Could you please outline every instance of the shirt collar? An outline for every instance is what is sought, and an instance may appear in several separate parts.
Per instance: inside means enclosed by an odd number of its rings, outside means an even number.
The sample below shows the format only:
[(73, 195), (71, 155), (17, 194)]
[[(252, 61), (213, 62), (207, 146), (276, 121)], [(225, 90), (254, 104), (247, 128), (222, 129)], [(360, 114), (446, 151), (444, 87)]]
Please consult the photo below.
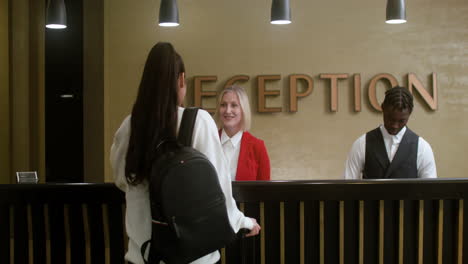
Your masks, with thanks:
[(383, 125), (380, 125), (380, 129), (384, 138), (391, 139), (394, 141), (392, 142), (401, 142), (402, 139), (406, 131), (406, 126), (402, 128), (398, 134), (396, 135), (392, 135), (388, 133), (388, 132)]
[(242, 138), (243, 132), (242, 130), (237, 133), (231, 138), (227, 135), (224, 129), (223, 128), (221, 135), (221, 143), (222, 145), (228, 141), (229, 140), (231, 140), (231, 142), (235, 148), (238, 144), (239, 144)]

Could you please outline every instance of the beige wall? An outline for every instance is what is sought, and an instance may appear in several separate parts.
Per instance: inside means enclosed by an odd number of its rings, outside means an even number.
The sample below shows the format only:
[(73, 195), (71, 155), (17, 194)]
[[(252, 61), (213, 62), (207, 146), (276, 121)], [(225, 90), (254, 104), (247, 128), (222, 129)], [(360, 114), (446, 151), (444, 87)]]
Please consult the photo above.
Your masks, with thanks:
[[(269, 24), (270, 1), (241, 0), (237, 1), (214, 0), (179, 1), (181, 27), (173, 28), (161, 28), (156, 25), (160, 1), (142, 0), (137, 3), (125, 0), (105, 0), (105, 60), (105, 157), (106, 163), (113, 135), (123, 119), (129, 112), (135, 96), (147, 51), (158, 41), (171, 41), (184, 59), (188, 76), (205, 75), (217, 75), (218, 83), (205, 85), (205, 89), (221, 89), (227, 79), (235, 74), (246, 74), (252, 79), (243, 85), (248, 89), (253, 107), (256, 107), (256, 76), (264, 74), (280, 74), (282, 79), (267, 85), (268, 89), (281, 89), (281, 96), (268, 100), (268, 106), (281, 106), (284, 112), (272, 114), (254, 113), (252, 133), (266, 142), (272, 163), (272, 179), (337, 179), (341, 177), (347, 154), (354, 140), (363, 133), (378, 126), (382, 119), (381, 114), (372, 110), (367, 97), (367, 89), (370, 79), (378, 73), (389, 73), (395, 76), (400, 84), (406, 85), (408, 73), (413, 72), (419, 77), (428, 90), (431, 86), (430, 76), (433, 71), (438, 74), (439, 108), (436, 112), (429, 111), (420, 97), (416, 95), (415, 108), (409, 126), (427, 140), (433, 147), (440, 177), (464, 177), (468, 167), (466, 160), (468, 121), (465, 115), (468, 110), (468, 15), (468, 0), (417, 0), (407, 1), (408, 24), (391, 25), (385, 24), (385, 1), (366, 0), (362, 1), (291, 1), (293, 23), (284, 27)], [(361, 73), (363, 110), (356, 114), (352, 109), (352, 79), (339, 81), (338, 113), (329, 112), (329, 81), (318, 78), (320, 73)], [(311, 95), (299, 101), (299, 112), (286, 113), (288, 80), (289, 74), (307, 74), (314, 78), (314, 89)], [(379, 84), (377, 93), (380, 101), (386, 85)], [(106, 169), (106, 180), (112, 180), (108, 163)], [(188, 105), (193, 104), (193, 100), (188, 100)], [(213, 102), (208, 100), (206, 106)]]
[(45, 13), (44, 11), (46, 2), (42, 1), (29, 0), (29, 32), (30, 36), (29, 49), (30, 54), (29, 63), (30, 72), (29, 75), (30, 80), (29, 93), (30, 110), (29, 114), (30, 126), (29, 136), (31, 141), (30, 150), (30, 155), (31, 159), (30, 170), (37, 171), (40, 182), (45, 181)]
[(30, 81), (29, 76), (30, 72), (29, 63), (30, 58), (29, 41), (29, 4), (27, 0), (11, 1), (11, 29), (12, 33), (10, 41), (11, 71), (10, 77), (11, 107), (11, 118), (12, 122), (11, 126), (12, 162), (12, 168), (13, 172), (18, 171), (29, 171), (31, 162), (30, 157), (30, 139), (29, 135), (30, 127), (30, 122), (29, 115), (31, 106), (29, 100), (29, 89)]
[(83, 3), (83, 62), (84, 68), (83, 83), (83, 131), (84, 153), (83, 161), (84, 169), (84, 182), (104, 182), (104, 107), (103, 105), (104, 97), (103, 54), (103, 18), (104, 14), (103, 5), (103, 1), (89, 0), (84, 0)]
[(0, 58), (2, 58), (0, 61), (0, 127), (1, 125), (0, 134), (0, 183), (10, 183), (10, 124), (9, 97), (9, 43), (8, 39), (9, 27), (8, 18), (9, 20), (8, 8), (9, 10), (8, 0), (0, 0)]
[[(5, 107), (2, 100), (2, 108), (6, 107), (9, 112), (9, 122), (6, 126), (10, 130), (8, 158), (10, 162), (10, 171), (7, 175), (4, 182), (13, 182), (15, 171), (37, 171), (41, 182), (44, 178), (44, 154), (45, 150), (44, 141), (44, 26), (44, 14), (42, 10), (45, 10), (44, 2), (31, 0), (17, 0), (9, 2), (8, 15), (10, 19), (7, 27), (10, 33), (7, 37), (8, 56), (2, 57), (2, 63), (7, 63), (7, 69), (9, 69), (9, 77), (1, 88), (3, 92), (7, 93), (7, 97), (0, 99), (5, 101)], [(5, 62), (3, 58), (7, 58)]]

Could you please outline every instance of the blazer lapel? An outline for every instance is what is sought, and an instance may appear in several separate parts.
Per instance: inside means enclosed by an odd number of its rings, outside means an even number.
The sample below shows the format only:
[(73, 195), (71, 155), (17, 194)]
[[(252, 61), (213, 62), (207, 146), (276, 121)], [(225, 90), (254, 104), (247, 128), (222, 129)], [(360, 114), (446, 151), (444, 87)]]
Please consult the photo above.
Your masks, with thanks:
[(240, 144), (240, 148), (238, 162), (236, 173), (236, 180), (244, 180), (241, 178), (239, 178), (239, 175), (244, 171), (246, 171), (245, 167), (246, 165), (246, 160), (248, 149), (249, 144), (248, 143), (249, 139), (248, 136), (248, 132), (245, 132), (244, 130)]

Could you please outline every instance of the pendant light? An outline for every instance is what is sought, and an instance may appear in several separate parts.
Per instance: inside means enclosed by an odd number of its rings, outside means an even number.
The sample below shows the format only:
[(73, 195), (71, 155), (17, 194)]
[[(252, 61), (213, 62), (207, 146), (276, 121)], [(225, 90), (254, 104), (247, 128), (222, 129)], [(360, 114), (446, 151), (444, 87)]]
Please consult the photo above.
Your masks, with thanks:
[(56, 29), (63, 29), (67, 27), (67, 23), (66, 9), (65, 5), (64, 0), (49, 0), (47, 6), (46, 26), (47, 28)]
[(271, 24), (290, 24), (291, 22), (291, 13), (290, 9), (289, 0), (272, 0), (271, 15)]
[(179, 18), (177, 2), (176, 0), (161, 0), (159, 14), (159, 26), (166, 27), (172, 27), (179, 26)]
[(405, 23), (407, 22), (406, 17), (406, 15), (405, 0), (387, 0), (386, 17), (386, 23), (391, 24), (400, 24)]

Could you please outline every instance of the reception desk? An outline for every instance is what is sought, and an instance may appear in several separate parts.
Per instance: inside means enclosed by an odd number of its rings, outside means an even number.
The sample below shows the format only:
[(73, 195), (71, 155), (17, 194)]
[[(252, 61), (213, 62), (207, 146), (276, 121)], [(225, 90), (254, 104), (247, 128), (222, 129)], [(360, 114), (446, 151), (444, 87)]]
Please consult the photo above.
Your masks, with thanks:
[[(233, 193), (241, 210), (247, 215), (256, 218), (262, 227), (261, 235), (251, 238), (241, 238), (222, 250), (222, 263), (288, 263), (335, 263), (339, 264), (358, 263), (468, 263), (467, 238), (467, 218), (464, 201), (468, 194), (468, 179), (446, 179), (424, 180), (315, 181), (233, 182)], [(112, 184), (48, 184), (26, 185), (0, 185), (0, 263), (122, 263), (126, 245), (124, 226), (125, 195)]]
[(460, 179), (442, 179), (432, 180), (378, 180), (356, 181), (310, 181), (268, 182), (262, 183), (240, 182), (234, 184), (234, 194), (246, 214), (258, 218), (262, 228), (261, 236), (245, 240), (248, 263), (328, 263), (346, 264), (359, 263), (373, 264), (380, 263), (468, 263), (466, 213), (464, 209), (464, 199), (468, 194), (468, 180)]

